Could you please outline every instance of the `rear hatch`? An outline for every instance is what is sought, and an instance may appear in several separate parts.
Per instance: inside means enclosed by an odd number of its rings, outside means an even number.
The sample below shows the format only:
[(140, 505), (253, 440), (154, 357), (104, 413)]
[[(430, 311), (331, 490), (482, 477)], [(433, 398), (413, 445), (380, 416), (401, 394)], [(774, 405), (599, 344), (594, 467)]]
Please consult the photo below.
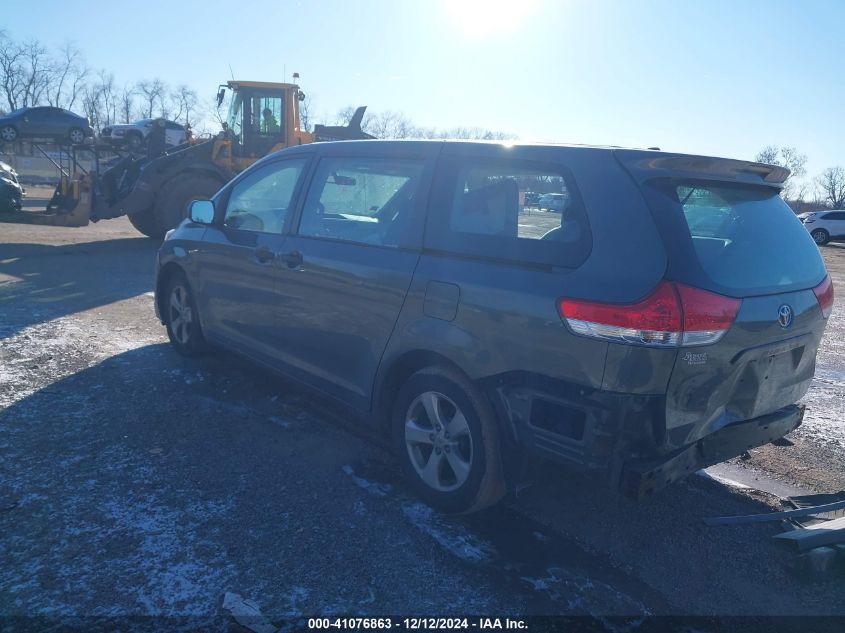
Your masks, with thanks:
[(818, 248), (793, 212), (779, 196), (780, 187), (788, 172), (780, 168), (741, 161), (617, 150), (617, 157), (639, 183), (664, 240), (669, 258), (666, 277), (679, 291), (683, 311), (685, 291), (697, 301), (711, 302), (722, 313), (724, 322), (697, 328), (700, 332), (683, 335), (666, 393), (666, 438), (669, 446), (683, 446), (728, 425), (764, 415), (796, 402), (805, 394), (813, 377), (817, 350), (832, 303), (832, 287)]

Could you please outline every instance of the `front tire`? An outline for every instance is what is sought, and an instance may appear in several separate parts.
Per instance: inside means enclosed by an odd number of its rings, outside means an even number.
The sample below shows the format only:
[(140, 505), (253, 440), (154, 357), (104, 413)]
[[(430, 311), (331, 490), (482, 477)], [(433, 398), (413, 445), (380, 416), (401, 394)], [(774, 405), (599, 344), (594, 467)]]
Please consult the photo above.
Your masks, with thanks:
[(477, 511), (496, 503), (506, 492), (502, 472), (497, 422), (492, 408), (478, 388), (457, 370), (442, 366), (433, 366), (419, 371), (412, 375), (401, 388), (394, 404), (392, 416), (392, 428), (395, 451), (405, 474), (413, 490), (431, 506), (448, 513), (468, 513)]
[(202, 332), (199, 320), (199, 315), (191, 288), (183, 274), (175, 273), (168, 282), (164, 303), (163, 315), (169, 339), (175, 350), (183, 356), (192, 357), (200, 355), (206, 351), (207, 345)]
[(829, 234), (826, 230), (822, 229), (816, 229), (811, 232), (811, 235), (817, 245), (824, 245), (828, 243), (830, 238)]
[(16, 141), (18, 137), (18, 133), (15, 127), (8, 125), (0, 128), (0, 139), (4, 142), (10, 143)]

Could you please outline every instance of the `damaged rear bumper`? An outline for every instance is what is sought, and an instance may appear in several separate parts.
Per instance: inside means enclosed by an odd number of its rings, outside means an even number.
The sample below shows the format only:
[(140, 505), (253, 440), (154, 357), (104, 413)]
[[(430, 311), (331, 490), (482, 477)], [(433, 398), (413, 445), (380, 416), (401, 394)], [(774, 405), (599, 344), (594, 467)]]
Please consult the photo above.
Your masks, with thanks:
[(529, 472), (535, 457), (557, 461), (582, 471), (598, 474), (612, 488), (627, 496), (640, 499), (700, 469), (740, 455), (747, 450), (779, 439), (799, 426), (803, 420), (804, 405), (791, 404), (766, 415), (725, 426), (694, 441), (685, 437), (675, 444), (667, 433), (665, 420), (666, 400), (664, 396), (617, 393), (583, 387), (532, 375), (511, 375), (491, 387), (491, 399), (503, 423), (501, 440), (505, 454), (513, 458), (505, 461), (506, 478), (511, 484), (520, 482)]
[(767, 415), (727, 426), (672, 454), (658, 458), (629, 460), (623, 464), (619, 486), (620, 492), (635, 499), (640, 499), (671, 483), (680, 479), (697, 470), (732, 458), (749, 449), (769, 443), (783, 436), (798, 427), (802, 422), (805, 410), (804, 405), (793, 404)]

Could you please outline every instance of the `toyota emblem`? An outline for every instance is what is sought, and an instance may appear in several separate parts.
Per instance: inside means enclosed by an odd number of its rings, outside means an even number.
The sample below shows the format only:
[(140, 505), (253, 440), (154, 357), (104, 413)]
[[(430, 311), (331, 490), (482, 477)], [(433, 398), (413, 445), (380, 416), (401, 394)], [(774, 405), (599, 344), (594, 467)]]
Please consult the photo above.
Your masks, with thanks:
[(788, 304), (784, 304), (779, 307), (778, 312), (778, 322), (782, 328), (787, 328), (793, 323), (794, 314), (793, 310)]

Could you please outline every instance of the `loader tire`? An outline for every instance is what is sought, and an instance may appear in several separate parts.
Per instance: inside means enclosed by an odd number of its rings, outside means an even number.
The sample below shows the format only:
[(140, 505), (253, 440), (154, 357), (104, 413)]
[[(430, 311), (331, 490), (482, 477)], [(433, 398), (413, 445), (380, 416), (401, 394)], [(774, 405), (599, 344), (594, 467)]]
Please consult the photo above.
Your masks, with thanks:
[(154, 213), (157, 232), (162, 236), (169, 230), (176, 227), (188, 214), (188, 207), (192, 201), (200, 199), (209, 199), (221, 188), (224, 183), (210, 175), (194, 174), (196, 175), (177, 176), (164, 185), (156, 199)]
[(130, 223), (140, 232), (150, 238), (159, 238), (163, 237), (163, 233), (159, 233), (157, 229), (156, 219), (154, 215), (152, 206), (144, 211), (128, 216)]

